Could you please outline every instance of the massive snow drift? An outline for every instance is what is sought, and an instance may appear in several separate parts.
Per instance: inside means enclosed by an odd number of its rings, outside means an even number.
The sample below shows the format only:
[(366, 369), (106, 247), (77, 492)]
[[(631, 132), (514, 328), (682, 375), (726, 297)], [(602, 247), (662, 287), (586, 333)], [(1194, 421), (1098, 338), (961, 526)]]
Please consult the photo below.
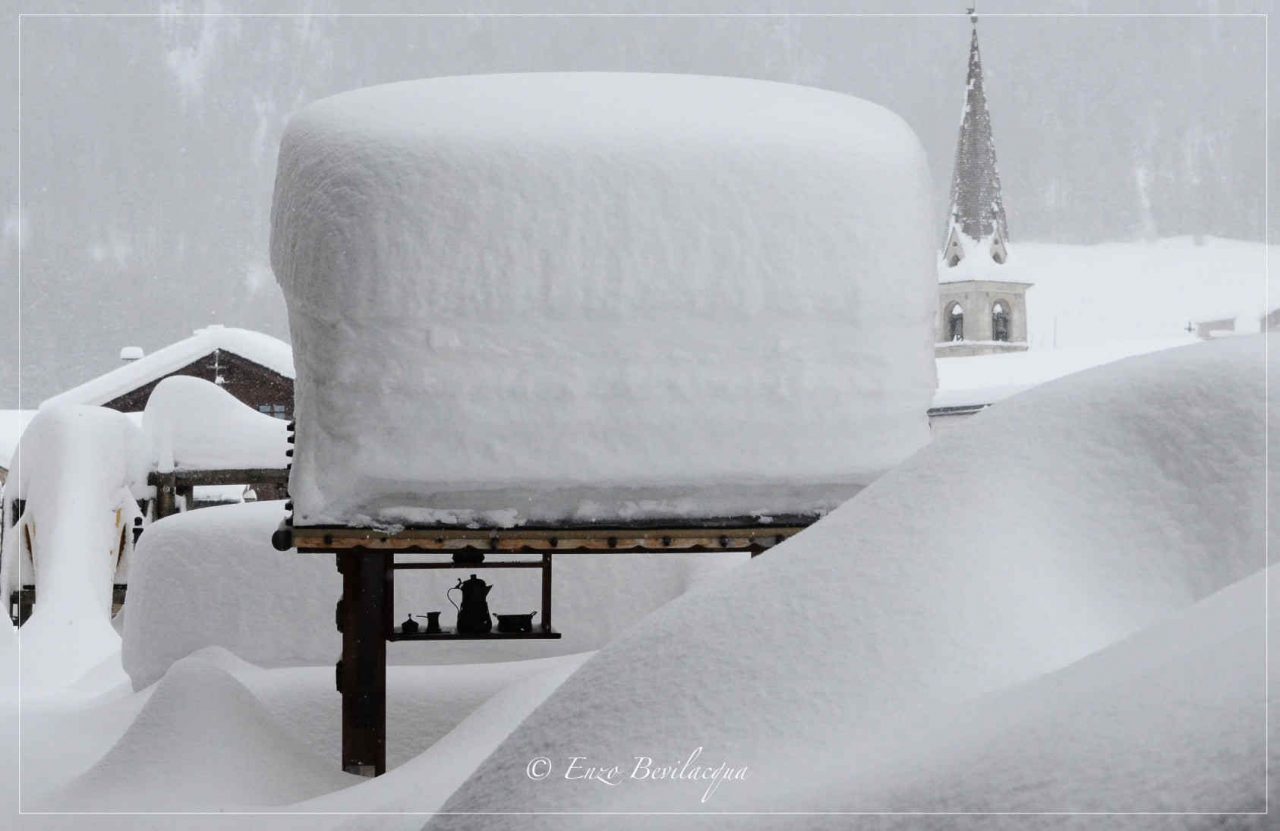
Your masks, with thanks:
[(273, 210), (272, 263), (287, 300), (297, 371), (298, 445), (291, 488), (298, 523), (577, 520), (769, 513), (830, 508), (927, 441), (925, 414), (934, 384), (932, 328), (936, 302), (929, 179), (919, 141), (901, 119), (875, 104), (817, 89), (731, 78), (587, 73), (440, 78), (363, 89), (316, 102), (293, 117), (282, 142)]
[[(721, 787), (708, 807), (715, 809), (947, 810), (952, 805), (991, 810), (1089, 810), (1253, 810), (1264, 794), (1259, 762), (1239, 752), (1261, 735), (1264, 687), (1243, 656), (1261, 664), (1261, 579), (1239, 589), (1256, 602), (1219, 602), (1175, 631), (1224, 632), (1218, 646), (1177, 635), (1149, 644), (1144, 654), (1170, 653), (1183, 668), (1146, 676), (1128, 659), (1103, 659), (1080, 677), (1097, 685), (1097, 667), (1129, 667), (1104, 679), (1111, 687), (1079, 706), (1112, 708), (1141, 693), (1152, 742), (1162, 741), (1170, 767), (1143, 773), (1134, 766), (1163, 763), (1121, 746), (1145, 735), (1135, 724), (1107, 736), (1110, 714), (1087, 718), (1052, 706), (1063, 686), (1051, 680), (1017, 698), (1016, 712), (1071, 719), (1088, 729), (1048, 774), (1064, 783), (1017, 795), (1012, 787), (1030, 752), (1010, 739), (1017, 726), (1001, 721), (999, 701), (971, 713), (964, 702), (1058, 671), (1257, 572), (1265, 566), (1264, 338), (1252, 337), (1194, 346), (1124, 361), (1047, 384), (985, 412), (907, 461), (816, 526), (694, 596), (678, 599), (602, 650), (540, 707), (448, 803), (449, 810), (699, 810), (704, 785), (687, 781), (628, 781), (610, 788), (563, 778), (574, 755), (591, 765), (630, 765), (638, 754), (676, 765), (702, 745), (702, 763), (751, 766), (751, 782)], [(927, 779), (912, 781), (910, 770), (927, 759), (907, 751), (906, 779), (878, 778), (878, 753), (893, 745), (892, 726), (982, 718), (981, 736), (940, 739), (938, 753), (963, 739), (969, 751), (939, 756)], [(1169, 745), (1206, 739), (1205, 729), (1159, 732), (1184, 719), (1202, 719), (1221, 728), (1209, 751)], [(1207, 668), (1236, 674), (1202, 695), (1174, 683)], [(1080, 798), (1080, 783), (1095, 782), (1114, 754), (1118, 759), (1107, 801)], [(986, 764), (991, 780), (963, 775), (978, 750), (995, 746), (1005, 755)], [(536, 756), (553, 759), (556, 776), (533, 782), (526, 767)], [(1217, 694), (1250, 710), (1223, 720)], [(1242, 616), (1239, 628), (1222, 618), (1223, 609)], [(979, 792), (1012, 794), (1008, 806)], [(926, 782), (945, 783), (950, 790), (931, 792)], [(1206, 758), (1230, 769), (1205, 771)]]

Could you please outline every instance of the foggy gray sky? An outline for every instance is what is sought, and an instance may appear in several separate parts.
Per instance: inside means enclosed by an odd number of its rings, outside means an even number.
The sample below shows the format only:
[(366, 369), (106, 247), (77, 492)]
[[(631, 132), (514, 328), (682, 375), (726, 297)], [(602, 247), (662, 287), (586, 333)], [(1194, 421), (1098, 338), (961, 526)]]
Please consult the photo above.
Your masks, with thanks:
[[(22, 407), (112, 367), (123, 344), (155, 349), (209, 322), (258, 328), (288, 339), (282, 304), (267, 263), (268, 219), (278, 139), (289, 114), (315, 98), (370, 84), (447, 74), (552, 70), (664, 71), (744, 76), (808, 84), (858, 95), (888, 106), (913, 125), (929, 153), (937, 194), (939, 239), (963, 90), (969, 23), (961, 14), (953, 17), (112, 17), (25, 17), (22, 22)], [(1267, 11), (1268, 3), (982, 3), (983, 58), (1012, 241), (1092, 242), (1202, 233), (1260, 240), (1265, 232), (1265, 38), (1262, 18), (1219, 17), (998, 17), (996, 12)], [(4, 249), (0, 252), (0, 384), (4, 407), (17, 406), (17, 65), (6, 55), (0, 143)], [(545, 3), (562, 11), (963, 11), (963, 2), (909, 3)], [(439, 10), (476, 12), (520, 9), (513, 3), (317, 3), (293, 4), (316, 12)], [(122, 2), (104, 10), (234, 12), (251, 4)], [(22, 11), (100, 11), (98, 4), (22, 4)], [(16, 6), (11, 3), (0, 37), (17, 43)]]

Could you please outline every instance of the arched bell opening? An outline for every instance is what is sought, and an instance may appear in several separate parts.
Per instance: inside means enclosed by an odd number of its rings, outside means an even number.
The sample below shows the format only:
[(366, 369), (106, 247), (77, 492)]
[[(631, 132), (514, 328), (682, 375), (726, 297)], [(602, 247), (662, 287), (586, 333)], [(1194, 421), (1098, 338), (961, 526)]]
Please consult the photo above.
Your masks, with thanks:
[(998, 342), (1006, 342), (1010, 341), (1011, 321), (1010, 305), (1004, 300), (994, 302), (992, 309), (992, 340)]
[(963, 308), (959, 302), (953, 302), (947, 309), (946, 319), (947, 323), (948, 339), (953, 342), (964, 341), (964, 315)]

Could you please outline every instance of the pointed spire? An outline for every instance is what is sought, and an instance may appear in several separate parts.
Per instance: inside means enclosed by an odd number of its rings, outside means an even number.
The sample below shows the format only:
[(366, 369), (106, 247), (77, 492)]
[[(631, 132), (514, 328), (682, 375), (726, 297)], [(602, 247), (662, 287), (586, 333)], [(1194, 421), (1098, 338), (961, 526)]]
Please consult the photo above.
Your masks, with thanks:
[(998, 264), (1006, 260), (1007, 227), (996, 160), (996, 155), (983, 83), (983, 76), (977, 30), (976, 7), (969, 7), (968, 12), (972, 25), (966, 94), (956, 153), (952, 185), (950, 219), (943, 255), (946, 265), (955, 266), (968, 255), (982, 253)]

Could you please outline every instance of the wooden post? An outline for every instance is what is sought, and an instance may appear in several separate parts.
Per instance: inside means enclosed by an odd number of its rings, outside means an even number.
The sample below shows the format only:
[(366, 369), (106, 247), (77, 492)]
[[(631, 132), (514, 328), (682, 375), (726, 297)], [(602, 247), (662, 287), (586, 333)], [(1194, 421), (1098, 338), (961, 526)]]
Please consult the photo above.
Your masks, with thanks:
[(542, 556), (543, 565), (541, 573), (542, 580), (541, 585), (541, 595), (542, 615), (541, 626), (544, 631), (549, 632), (552, 628), (552, 596), (551, 592), (552, 580), (552, 554), (546, 551)]
[(155, 493), (155, 503), (154, 518), (159, 520), (176, 512), (176, 491), (175, 478), (172, 472), (154, 477)]
[(392, 611), (392, 555), (387, 552), (357, 549), (337, 554), (343, 577), (343, 593), (341, 612), (343, 647), (338, 676), (342, 698), (342, 763), (344, 771), (363, 776), (376, 776), (385, 773), (386, 691), (386, 647)]

